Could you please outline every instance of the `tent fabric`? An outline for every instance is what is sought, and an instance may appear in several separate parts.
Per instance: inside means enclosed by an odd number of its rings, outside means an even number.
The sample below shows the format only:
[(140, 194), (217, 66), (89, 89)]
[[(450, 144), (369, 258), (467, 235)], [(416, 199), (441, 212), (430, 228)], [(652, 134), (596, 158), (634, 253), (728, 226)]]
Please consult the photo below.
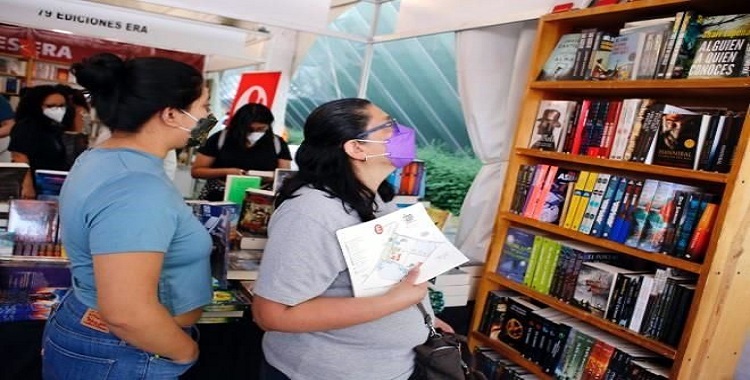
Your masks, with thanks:
[(519, 106), (529, 74), (529, 66), (537, 21), (533, 20), (486, 28), (459, 32), (456, 36), (456, 56), (458, 88), (468, 133), (474, 152), (483, 165), (475, 179), (464, 201), (461, 211), (461, 223), (457, 231), (456, 246), (473, 261), (484, 262), (487, 254), (496, 216), (510, 153), (513, 146), (514, 133), (517, 122)]

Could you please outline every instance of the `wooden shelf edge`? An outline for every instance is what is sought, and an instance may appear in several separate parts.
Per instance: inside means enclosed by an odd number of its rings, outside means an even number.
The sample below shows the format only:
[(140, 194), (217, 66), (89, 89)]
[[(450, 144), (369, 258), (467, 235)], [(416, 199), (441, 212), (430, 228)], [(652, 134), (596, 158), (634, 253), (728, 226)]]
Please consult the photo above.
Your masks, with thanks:
[(503, 342), (498, 340), (492, 339), (476, 331), (471, 332), (471, 337), (477, 340), (481, 345), (488, 346), (506, 358), (519, 365), (540, 378), (544, 380), (551, 380), (554, 378), (546, 373), (536, 364), (530, 361), (524, 357), (517, 351)]
[(548, 223), (539, 221), (521, 216), (508, 212), (501, 212), (500, 216), (509, 221), (552, 233), (558, 235), (571, 238), (583, 242), (600, 247), (612, 250), (616, 252), (635, 257), (648, 261), (694, 273), (700, 273), (702, 266), (701, 264), (688, 261), (659, 253), (652, 253), (643, 251), (604, 239), (595, 237), (576, 231)]
[(639, 163), (627, 161), (613, 160), (580, 155), (577, 155), (526, 148), (515, 148), (517, 154), (525, 156), (572, 163), (603, 167), (640, 173), (656, 174), (678, 178), (688, 178), (702, 181), (718, 183), (727, 183), (729, 174), (709, 172)]
[(687, 5), (691, 4), (689, 0), (640, 0), (640, 1), (593, 7), (573, 10), (560, 13), (549, 14), (542, 16), (541, 21), (545, 22), (556, 21), (588, 17), (594, 17), (600, 15), (638, 10), (644, 10), (657, 7), (669, 7)]
[(57, 257), (33, 256), (0, 256), (0, 261), (13, 262), (28, 262), (51, 263), (69, 263), (69, 260), (67, 258)]
[(669, 359), (674, 359), (676, 355), (676, 349), (664, 343), (643, 336), (631, 330), (601, 318), (563, 302), (549, 295), (538, 292), (518, 283), (514, 282), (496, 274), (489, 274), (488, 278), (502, 286), (540, 301), (557, 310), (630, 342), (650, 350)]
[(528, 86), (532, 89), (547, 90), (571, 90), (592, 89), (611, 90), (634, 89), (648, 90), (653, 89), (698, 89), (702, 90), (713, 89), (725, 89), (746, 88), (750, 87), (750, 77), (736, 77), (732, 78), (692, 79), (639, 80), (617, 80), (595, 81), (577, 80), (555, 81), (534, 81)]

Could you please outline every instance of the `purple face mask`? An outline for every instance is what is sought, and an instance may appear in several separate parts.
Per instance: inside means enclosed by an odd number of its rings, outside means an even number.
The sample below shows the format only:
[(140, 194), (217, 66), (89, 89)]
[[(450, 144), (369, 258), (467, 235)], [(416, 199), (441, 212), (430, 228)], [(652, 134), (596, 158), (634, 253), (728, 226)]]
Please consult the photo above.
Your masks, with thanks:
[(401, 168), (412, 162), (416, 157), (416, 138), (414, 129), (395, 123), (392, 137), (385, 141), (376, 140), (360, 139), (360, 141), (379, 143), (384, 143), (386, 146), (386, 153), (377, 155), (366, 156), (366, 159), (381, 156), (386, 156), (394, 167)]

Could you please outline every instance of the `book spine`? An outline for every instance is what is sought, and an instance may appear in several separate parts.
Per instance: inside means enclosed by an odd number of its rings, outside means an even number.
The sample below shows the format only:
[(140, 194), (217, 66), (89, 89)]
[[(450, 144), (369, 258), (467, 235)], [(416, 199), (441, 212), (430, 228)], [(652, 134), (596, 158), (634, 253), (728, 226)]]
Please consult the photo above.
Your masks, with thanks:
[(676, 238), (675, 249), (675, 256), (683, 258), (687, 258), (687, 250), (693, 229), (697, 223), (702, 195), (698, 194), (694, 194), (694, 195), (686, 206), (683, 218), (680, 224), (680, 228)]
[(605, 192), (608, 187), (610, 181), (611, 175), (602, 173), (604, 174), (599, 174), (590, 199), (584, 214), (583, 219), (579, 228), (579, 231), (586, 234), (590, 234), (594, 223), (601, 206), (602, 201)]
[(682, 26), (685, 12), (677, 12), (675, 16), (675, 20), (673, 24), (673, 27), (665, 44), (665, 48), (660, 60), (659, 63), (656, 74), (656, 79), (665, 79), (666, 74), (672, 57), (672, 53), (675, 48), (675, 42)]
[(589, 234), (598, 237), (600, 236), (607, 216), (611, 207), (615, 192), (620, 183), (620, 177), (616, 176), (612, 176), (610, 179), (601, 201), (601, 205), (600, 206)]

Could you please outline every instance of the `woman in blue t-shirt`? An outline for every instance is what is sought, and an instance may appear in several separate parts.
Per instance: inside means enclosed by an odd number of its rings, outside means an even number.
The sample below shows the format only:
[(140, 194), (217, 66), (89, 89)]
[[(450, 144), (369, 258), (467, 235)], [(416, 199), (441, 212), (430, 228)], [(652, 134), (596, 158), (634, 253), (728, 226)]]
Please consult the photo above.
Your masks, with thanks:
[(49, 379), (175, 379), (197, 360), (198, 347), (194, 339), (194, 325), (201, 315), (201, 308), (212, 300), (209, 257), (211, 240), (206, 230), (195, 217), (163, 170), (162, 161), (168, 151), (185, 146), (190, 141), (199, 142), (216, 120), (209, 116), (207, 91), (201, 73), (189, 65), (168, 59), (151, 57), (123, 60), (112, 54), (105, 53), (94, 56), (72, 66), (78, 82), (87, 89), (101, 121), (111, 129), (112, 136), (100, 145), (83, 153), (69, 173), (60, 195), (60, 224), (63, 244), (71, 263), (73, 287), (47, 322), (43, 339), (43, 376)]

